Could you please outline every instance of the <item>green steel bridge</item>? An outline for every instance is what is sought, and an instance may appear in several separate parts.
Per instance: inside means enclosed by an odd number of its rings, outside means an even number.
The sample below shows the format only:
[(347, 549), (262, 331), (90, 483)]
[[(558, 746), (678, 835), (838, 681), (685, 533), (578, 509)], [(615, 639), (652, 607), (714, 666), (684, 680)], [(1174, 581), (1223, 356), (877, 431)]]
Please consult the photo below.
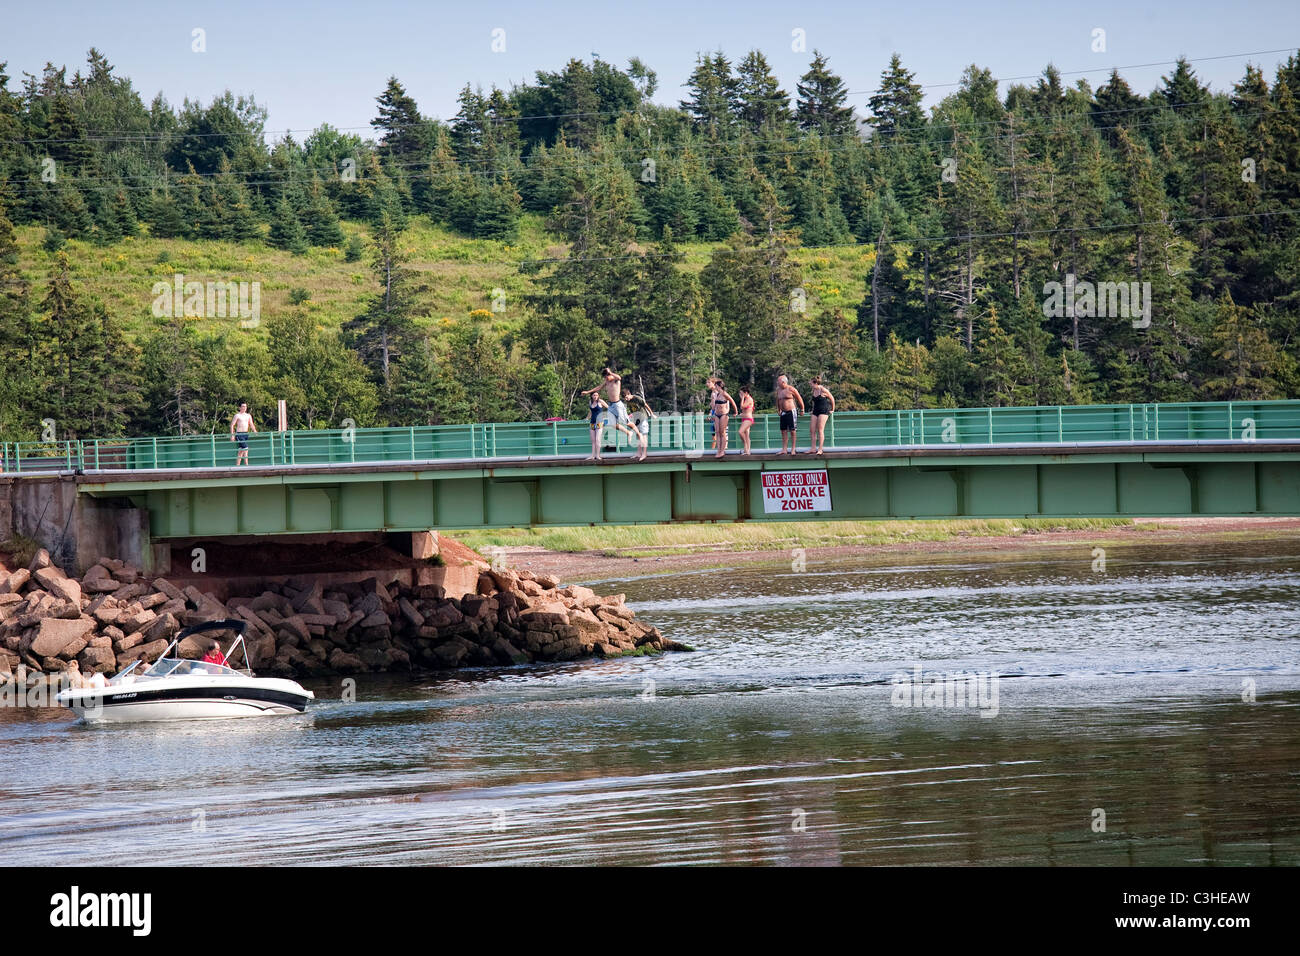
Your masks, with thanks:
[[(153, 539), (524, 526), (829, 519), (1300, 515), (1300, 401), (839, 412), (829, 419), (825, 454), (810, 456), (807, 417), (799, 417), (800, 453), (781, 457), (777, 416), (759, 415), (751, 432), (754, 455), (742, 457), (733, 417), (727, 457), (714, 458), (706, 415), (662, 415), (651, 422), (649, 459), (636, 463), (630, 441), (607, 427), (604, 441), (617, 447), (601, 462), (586, 461), (591, 445), (586, 421), (272, 432), (250, 435), (250, 465), (235, 468), (236, 447), (225, 434), (0, 444), (3, 478), (9, 484), (43, 481), (75, 482), (77, 495), (147, 510)], [(825, 470), (830, 510), (770, 512), (771, 472)]]

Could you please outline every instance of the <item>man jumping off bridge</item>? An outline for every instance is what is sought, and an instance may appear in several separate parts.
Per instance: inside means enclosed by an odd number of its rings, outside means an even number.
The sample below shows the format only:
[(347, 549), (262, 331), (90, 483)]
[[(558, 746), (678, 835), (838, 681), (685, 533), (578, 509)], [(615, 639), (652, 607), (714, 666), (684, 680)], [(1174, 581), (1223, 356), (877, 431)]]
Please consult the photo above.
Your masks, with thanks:
[(600, 413), (596, 417), (596, 436), (593, 455), (589, 459), (600, 460), (599, 451), (603, 429), (607, 420), (612, 420), (614, 426), (639, 444), (641, 436), (630, 424), (630, 420), (626, 406), (622, 398), (621, 376), (607, 367), (603, 369), (603, 382), (594, 388), (582, 391), (583, 397), (604, 390), (604, 396), (609, 405), (608, 410)]

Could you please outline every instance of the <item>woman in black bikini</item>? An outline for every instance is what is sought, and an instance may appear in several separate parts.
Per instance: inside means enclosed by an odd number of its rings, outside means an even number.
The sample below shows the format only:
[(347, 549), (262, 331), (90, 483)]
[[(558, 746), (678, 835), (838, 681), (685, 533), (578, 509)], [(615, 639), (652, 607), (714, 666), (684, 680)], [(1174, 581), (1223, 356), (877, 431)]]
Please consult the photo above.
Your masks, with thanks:
[(589, 411), (590, 434), (592, 445), (592, 454), (587, 460), (601, 461), (600, 448), (600, 435), (603, 425), (599, 418), (602, 411), (608, 407), (606, 402), (600, 397), (597, 391), (593, 390), (590, 394)]
[(820, 377), (813, 377), (811, 381), (812, 388), (811, 392), (812, 402), (810, 420), (811, 454), (824, 454), (825, 428), (830, 416), (835, 407), (833, 395), (822, 383)]
[(723, 381), (719, 378), (713, 381), (711, 412), (713, 417), (716, 440), (716, 458), (721, 458), (725, 456), (728, 436), (727, 432), (729, 415), (732, 408), (737, 408), (735, 400), (726, 392)]

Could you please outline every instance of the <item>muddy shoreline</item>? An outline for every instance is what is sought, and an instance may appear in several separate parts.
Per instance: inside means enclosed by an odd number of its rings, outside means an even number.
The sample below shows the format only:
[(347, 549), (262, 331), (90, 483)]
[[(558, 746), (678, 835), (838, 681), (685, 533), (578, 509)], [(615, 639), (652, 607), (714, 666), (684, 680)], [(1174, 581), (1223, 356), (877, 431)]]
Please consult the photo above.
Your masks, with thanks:
[[(1087, 545), (1145, 544), (1170, 546), (1183, 543), (1240, 540), (1244, 538), (1300, 538), (1300, 518), (1172, 518), (1168, 519), (1135, 519), (1134, 525), (1088, 530), (1034, 531), (1002, 535), (961, 535), (942, 541), (893, 542), (888, 544), (809, 547), (805, 552), (806, 561), (826, 561), (857, 557), (878, 560), (894, 556), (1021, 552), (1026, 553)], [(558, 552), (538, 547), (501, 547), (501, 558), (507, 565), (576, 582), (707, 569), (784, 564), (790, 562), (792, 549), (732, 551), (706, 547), (677, 554), (652, 557), (612, 556), (598, 551)]]

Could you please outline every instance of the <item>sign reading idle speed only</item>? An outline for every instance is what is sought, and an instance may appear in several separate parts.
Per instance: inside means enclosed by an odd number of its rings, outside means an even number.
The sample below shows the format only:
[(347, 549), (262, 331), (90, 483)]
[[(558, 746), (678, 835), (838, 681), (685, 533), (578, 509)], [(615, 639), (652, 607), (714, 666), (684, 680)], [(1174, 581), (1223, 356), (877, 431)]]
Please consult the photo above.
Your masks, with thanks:
[(829, 482), (827, 471), (791, 471), (765, 471), (761, 476), (765, 513), (818, 512), (832, 510)]

